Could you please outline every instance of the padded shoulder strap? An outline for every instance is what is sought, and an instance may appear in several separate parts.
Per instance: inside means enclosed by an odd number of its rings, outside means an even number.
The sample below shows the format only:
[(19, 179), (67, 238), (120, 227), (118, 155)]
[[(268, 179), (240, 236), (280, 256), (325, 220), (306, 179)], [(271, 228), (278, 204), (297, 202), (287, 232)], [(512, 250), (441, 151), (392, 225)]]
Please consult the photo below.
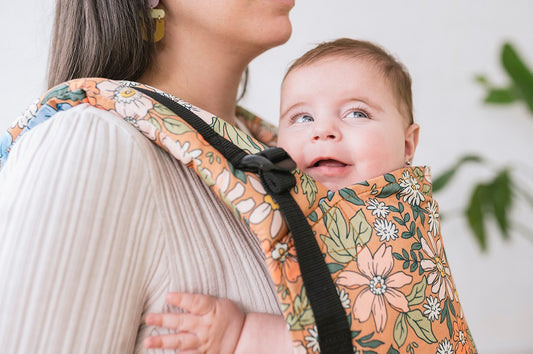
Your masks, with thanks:
[(205, 140), (216, 149), (236, 168), (258, 174), (264, 187), (279, 205), (283, 215), (293, 236), (303, 280), (315, 319), (319, 336), (320, 347), (322, 353), (353, 353), (350, 328), (347, 318), (321, 251), (316, 241), (311, 228), (301, 210), (290, 193), (290, 189), (295, 186), (295, 177), (289, 172), (296, 167), (294, 163), (282, 148), (270, 148), (257, 154), (251, 155), (213, 131), (203, 120), (191, 111), (172, 100), (155, 92), (139, 88), (137, 89), (165, 106), (183, 119), (200, 133)]

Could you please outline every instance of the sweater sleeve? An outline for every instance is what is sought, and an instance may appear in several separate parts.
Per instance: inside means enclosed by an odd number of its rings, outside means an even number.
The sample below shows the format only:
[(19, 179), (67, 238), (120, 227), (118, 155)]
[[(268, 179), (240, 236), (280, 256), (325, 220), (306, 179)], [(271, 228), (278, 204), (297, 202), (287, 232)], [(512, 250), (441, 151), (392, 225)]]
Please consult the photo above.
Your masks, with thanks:
[(147, 140), (126, 123), (106, 112), (83, 105), (62, 113), (23, 136), (12, 151), (10, 158), (0, 174), (0, 346), (2, 353), (132, 353), (135, 349), (137, 333), (141, 324), (148, 283), (158, 265), (163, 243), (157, 209), (150, 182), (150, 170), (142, 167), (146, 159), (141, 140)]

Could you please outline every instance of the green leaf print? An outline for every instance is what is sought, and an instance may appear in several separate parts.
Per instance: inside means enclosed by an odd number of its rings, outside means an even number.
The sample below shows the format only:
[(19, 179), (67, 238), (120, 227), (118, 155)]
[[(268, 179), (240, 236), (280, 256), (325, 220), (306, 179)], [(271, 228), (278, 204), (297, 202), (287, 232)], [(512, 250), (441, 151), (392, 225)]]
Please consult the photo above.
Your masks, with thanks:
[(235, 169), (233, 165), (231, 164), (229, 164), (230, 171), (233, 175), (244, 183), (247, 183), (247, 177), (244, 171), (243, 171), (239, 169)]
[(78, 101), (83, 100), (86, 96), (85, 90), (79, 89), (73, 91), (69, 91), (69, 87), (67, 84), (63, 84), (47, 94), (44, 98), (42, 102), (43, 104), (47, 102), (53, 98), (57, 98), (61, 100), (67, 100)]
[[(370, 239), (372, 235), (373, 229), (369, 222), (366, 219), (364, 212), (360, 209), (350, 220), (349, 225), (350, 223), (350, 234), (355, 241), (356, 246), (358, 244), (362, 246), (366, 244)], [(356, 255), (354, 251), (354, 256)]]
[(427, 287), (427, 280), (425, 276), (424, 276), (420, 282), (414, 285), (412, 290), (410, 294), (406, 297), (410, 306), (417, 305), (423, 302), (425, 298), (425, 291)]
[(393, 183), (384, 187), (381, 191), (377, 196), (379, 198), (385, 198), (397, 193), (398, 192), (402, 189), (398, 183)]
[(154, 110), (160, 114), (166, 116), (175, 116), (175, 113), (171, 110), (169, 109), (165, 106), (159, 103), (155, 103), (157, 104), (154, 104)]
[(343, 265), (336, 263), (331, 263), (327, 264), (328, 269), (331, 274), (333, 274), (339, 271), (344, 269), (345, 267)]
[(301, 183), (302, 191), (306, 196), (310, 207), (313, 205), (316, 200), (316, 197), (318, 190), (316, 183), (316, 181), (311, 177), (304, 173), (302, 173), (300, 177)]
[(356, 245), (354, 237), (349, 232), (348, 226), (341, 211), (338, 207), (333, 207), (325, 215), (323, 219), (327, 230), (330, 237), (323, 235), (320, 236), (323, 241), (326, 245), (329, 255), (338, 262), (345, 263), (352, 261), (356, 254), (355, 244)]
[(161, 131), (161, 126), (158, 120), (157, 120), (151, 116), (150, 116), (148, 120), (148, 122), (152, 124), (152, 125), (156, 127), (157, 130)]
[(384, 177), (385, 180), (390, 183), (395, 183), (397, 182), (395, 177), (393, 176), (395, 175), (389, 174), (385, 174)]
[(429, 344), (438, 342), (436, 338), (432, 331), (431, 324), (430, 320), (424, 316), (420, 310), (414, 310), (407, 313), (406, 316), (409, 325), (415, 332), (417, 336)]
[(344, 188), (344, 189), (339, 190), (339, 195), (345, 200), (355, 205), (361, 206), (365, 205), (364, 201), (359, 198), (353, 190), (348, 188)]
[(424, 184), (421, 189), (421, 193), (424, 195), (430, 195), (431, 191), (431, 186), (428, 184)]
[(453, 333), (453, 326), (449, 309), (448, 308), (448, 301), (445, 301), (443, 307), (441, 314), (441, 318), (440, 323), (442, 323), (445, 319), (447, 325), (450, 337), (452, 337)]
[[(248, 135), (229, 124), (225, 124), (224, 128), (226, 133), (229, 140), (242, 149), (246, 150), (250, 153), (256, 153), (261, 150), (259, 146), (249, 139)], [(221, 124), (220, 119), (213, 119)]]
[(401, 353), (397, 350), (391, 345), (387, 353), (388, 354), (399, 354)]
[(310, 214), (309, 213), (308, 219), (312, 221), (313, 222), (317, 222), (318, 220), (318, 215), (315, 211)]
[(405, 320), (406, 315), (404, 313), (400, 313), (398, 316), (394, 326), (393, 336), (396, 343), (399, 348), (403, 346), (407, 337), (408, 327), (407, 328), (406, 318)]
[(291, 330), (302, 330), (306, 326), (310, 324), (314, 323), (314, 316), (311, 308), (304, 288), (301, 294), (295, 297), (294, 302), (294, 313), (289, 314), (287, 318), (287, 322), (289, 325)]
[(163, 123), (166, 129), (170, 132), (174, 134), (179, 135), (186, 133), (184, 132), (192, 131), (192, 129), (184, 123), (177, 119), (171, 118), (163, 118)]
[(413, 171), (414, 176), (420, 181), (422, 181), (423, 180), (425, 175), (424, 170), (419, 167), (416, 167)]

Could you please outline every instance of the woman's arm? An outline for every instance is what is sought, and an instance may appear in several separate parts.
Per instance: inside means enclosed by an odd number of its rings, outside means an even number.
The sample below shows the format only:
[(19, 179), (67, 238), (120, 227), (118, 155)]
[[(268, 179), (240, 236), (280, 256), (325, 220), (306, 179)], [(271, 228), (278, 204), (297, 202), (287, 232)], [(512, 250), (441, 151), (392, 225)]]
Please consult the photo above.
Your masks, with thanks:
[(154, 249), (162, 244), (156, 241), (160, 232), (150, 186), (150, 174), (143, 168), (143, 153), (132, 137), (137, 133), (111, 114), (89, 107), (77, 107), (63, 113), (27, 134), (13, 150), (9, 160), (0, 174), (0, 312), (0, 347), (3, 353), (83, 353), (133, 353), (144, 304), (148, 269), (153, 269), (156, 262)]

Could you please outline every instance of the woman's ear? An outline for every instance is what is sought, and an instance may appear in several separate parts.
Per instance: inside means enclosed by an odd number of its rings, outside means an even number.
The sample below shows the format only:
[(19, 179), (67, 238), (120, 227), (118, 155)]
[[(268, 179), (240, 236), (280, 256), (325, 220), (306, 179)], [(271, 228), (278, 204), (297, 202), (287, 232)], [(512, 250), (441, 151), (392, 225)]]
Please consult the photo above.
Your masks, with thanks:
[(417, 123), (413, 123), (406, 129), (405, 136), (405, 161), (410, 162), (413, 160), (417, 145), (418, 145), (420, 127)]

